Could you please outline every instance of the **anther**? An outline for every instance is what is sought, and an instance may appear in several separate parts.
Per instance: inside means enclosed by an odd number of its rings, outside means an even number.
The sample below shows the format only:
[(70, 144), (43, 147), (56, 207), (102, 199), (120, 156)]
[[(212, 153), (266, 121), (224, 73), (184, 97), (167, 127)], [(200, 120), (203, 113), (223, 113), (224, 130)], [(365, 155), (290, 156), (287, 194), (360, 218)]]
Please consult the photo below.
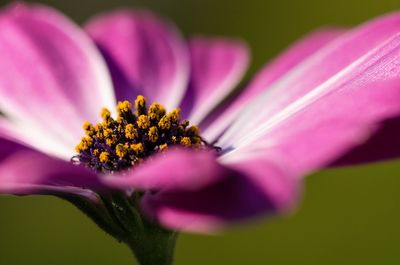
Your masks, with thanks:
[(138, 127), (142, 129), (147, 129), (150, 125), (150, 121), (148, 117), (149, 116), (144, 115), (140, 115), (138, 118), (137, 123)]
[(146, 100), (144, 96), (141, 95), (137, 96), (137, 97), (135, 101), (135, 107), (137, 111), (138, 116), (139, 115), (146, 114)]
[(109, 153), (104, 151), (105, 152), (101, 152), (99, 156), (99, 158), (100, 162), (105, 163), (107, 163), (109, 160)]
[(148, 133), (148, 137), (150, 142), (155, 143), (158, 139), (158, 131), (157, 127), (154, 126), (150, 128)]

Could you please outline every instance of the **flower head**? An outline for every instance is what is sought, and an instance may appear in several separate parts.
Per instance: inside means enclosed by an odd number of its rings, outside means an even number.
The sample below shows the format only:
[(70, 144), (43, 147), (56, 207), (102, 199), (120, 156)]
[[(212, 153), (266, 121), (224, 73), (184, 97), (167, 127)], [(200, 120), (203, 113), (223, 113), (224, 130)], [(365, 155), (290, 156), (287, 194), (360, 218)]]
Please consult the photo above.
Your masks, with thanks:
[[(134, 199), (141, 216), (171, 229), (209, 232), (226, 224), (262, 215), (285, 211), (296, 203), (303, 176), (330, 164), (373, 160), (398, 155), (400, 146), (391, 146), (382, 151), (380, 146), (374, 146), (382, 122), (400, 115), (400, 15), (396, 13), (382, 17), (350, 30), (326, 29), (312, 33), (292, 46), (274, 61), (263, 68), (238, 95), (228, 97), (244, 74), (248, 63), (248, 50), (241, 41), (230, 39), (195, 37), (185, 42), (171, 24), (146, 11), (120, 10), (95, 17), (82, 29), (57, 11), (45, 6), (19, 4), (3, 9), (0, 14), (0, 108), (2, 115), (0, 121), (0, 192), (16, 194), (50, 194), (74, 196), (88, 200), (107, 212), (110, 208), (104, 196), (119, 191), (123, 198)], [(361, 156), (355, 150), (367, 145), (372, 151)]]
[(197, 126), (190, 126), (187, 120), (180, 121), (180, 110), (177, 108), (168, 113), (162, 105), (153, 102), (147, 110), (146, 98), (140, 95), (135, 99), (135, 112), (132, 111), (129, 101), (119, 102), (117, 106), (118, 117), (114, 120), (111, 116), (111, 112), (107, 109), (103, 108), (101, 114), (103, 121), (94, 126), (88, 122), (84, 123), (83, 128), (87, 136), (83, 137), (75, 149), (79, 153), (71, 159), (76, 163), (84, 165), (98, 172), (111, 174), (123, 170), (130, 169), (144, 160), (159, 152), (164, 151), (169, 147), (174, 146), (180, 146), (189, 148), (204, 148), (207, 146), (205, 142), (201, 137)]

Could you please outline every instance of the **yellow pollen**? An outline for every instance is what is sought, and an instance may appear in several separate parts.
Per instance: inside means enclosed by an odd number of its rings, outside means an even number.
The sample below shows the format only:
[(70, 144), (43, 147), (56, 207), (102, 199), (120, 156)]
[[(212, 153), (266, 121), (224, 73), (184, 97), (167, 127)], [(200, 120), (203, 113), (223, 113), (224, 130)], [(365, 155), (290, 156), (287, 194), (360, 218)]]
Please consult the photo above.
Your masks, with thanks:
[(149, 115), (150, 120), (157, 120), (164, 116), (166, 112), (165, 113), (165, 108), (161, 105), (155, 102), (154, 104), (153, 102), (149, 108), (148, 113), (148, 117)]
[(137, 111), (138, 115), (141, 115), (146, 113), (146, 100), (144, 96), (141, 95), (137, 96), (137, 97), (135, 101), (135, 107)]
[(168, 114), (168, 115), (172, 123), (178, 123), (180, 119), (180, 110), (181, 109), (177, 108), (173, 110)]
[(127, 112), (131, 111), (131, 103), (128, 101), (124, 101), (122, 102), (118, 102), (117, 110), (120, 115), (124, 113), (129, 113)]
[(111, 116), (111, 115), (110, 111), (106, 108), (102, 108), (101, 112), (101, 116), (103, 119), (103, 120), (107, 121)]
[(111, 138), (107, 138), (106, 141), (106, 145), (111, 146), (116, 143), (117, 139), (117, 138), (114, 134)]
[(127, 124), (125, 127), (125, 137), (129, 139), (134, 139), (138, 137), (138, 133), (133, 124)]
[(89, 136), (93, 136), (95, 133), (95, 129), (93, 125), (91, 123), (86, 121), (83, 125), (83, 129), (84, 129), (86, 134)]
[(161, 144), (163, 145), (159, 145), (159, 149), (162, 151), (164, 151), (168, 149), (168, 144)]
[(115, 149), (116, 153), (117, 156), (121, 158), (123, 158), (128, 152), (128, 151), (124, 145), (122, 144), (118, 144)]
[(99, 154), (99, 150), (98, 149), (94, 149), (92, 154), (97, 157)]
[(97, 124), (94, 126), (94, 130), (96, 137), (101, 138), (103, 137), (103, 125), (101, 124)]
[(167, 117), (169, 116), (163, 116), (160, 120), (158, 124), (159, 128), (163, 129), (164, 130), (169, 130), (171, 126), (171, 122), (169, 118)]
[(109, 153), (107, 152), (101, 152), (99, 156), (99, 158), (100, 162), (105, 163), (107, 163), (109, 160)]
[(104, 137), (108, 137), (112, 136), (113, 132), (112, 129), (105, 129), (103, 132)]
[(75, 147), (75, 150), (79, 153), (83, 151), (85, 151), (89, 149), (93, 143), (93, 139), (90, 137), (86, 137), (82, 138), (80, 143)]
[(144, 148), (142, 144), (143, 143), (137, 143), (135, 144), (131, 144), (130, 147), (136, 154), (139, 154), (144, 152)]
[(142, 129), (147, 129), (150, 125), (150, 121), (148, 117), (149, 116), (144, 115), (140, 115), (138, 118), (137, 123), (138, 127)]
[(158, 139), (158, 131), (157, 127), (154, 126), (150, 128), (148, 132), (148, 137), (149, 141), (155, 143)]
[(189, 137), (183, 137), (180, 142), (181, 144), (185, 146), (189, 146), (191, 145), (191, 141)]

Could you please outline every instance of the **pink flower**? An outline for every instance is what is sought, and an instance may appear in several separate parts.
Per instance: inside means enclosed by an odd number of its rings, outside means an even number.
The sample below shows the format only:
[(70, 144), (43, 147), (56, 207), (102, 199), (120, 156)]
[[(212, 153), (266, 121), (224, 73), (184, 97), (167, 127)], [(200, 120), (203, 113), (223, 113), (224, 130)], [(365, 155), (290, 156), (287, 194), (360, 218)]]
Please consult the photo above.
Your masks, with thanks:
[[(229, 223), (288, 210), (297, 202), (303, 176), (328, 165), (368, 161), (397, 156), (400, 151), (397, 138), (387, 138), (388, 132), (396, 132), (400, 110), (400, 13), (390, 14), (349, 30), (337, 29), (323, 29), (306, 36), (261, 70), (239, 95), (229, 97), (245, 73), (249, 58), (247, 47), (239, 40), (195, 37), (186, 42), (172, 25), (145, 11), (121, 10), (95, 17), (82, 29), (58, 12), (45, 6), (18, 4), (2, 10), (0, 16), (0, 110), (2, 114), (0, 121), (0, 192), (12, 194), (50, 194), (89, 200), (101, 210), (107, 210), (99, 196), (118, 189), (128, 194), (141, 190), (140, 209), (145, 216), (171, 229), (209, 232)], [(102, 106), (113, 110), (119, 101), (134, 101), (137, 95), (144, 95), (149, 102), (159, 101), (168, 110), (181, 106), (181, 116), (200, 126), (202, 139), (219, 148), (171, 148), (150, 156), (127, 171), (106, 172), (72, 164), (70, 160), (76, 155), (74, 148), (83, 134), (82, 125), (86, 120), (97, 124)]]

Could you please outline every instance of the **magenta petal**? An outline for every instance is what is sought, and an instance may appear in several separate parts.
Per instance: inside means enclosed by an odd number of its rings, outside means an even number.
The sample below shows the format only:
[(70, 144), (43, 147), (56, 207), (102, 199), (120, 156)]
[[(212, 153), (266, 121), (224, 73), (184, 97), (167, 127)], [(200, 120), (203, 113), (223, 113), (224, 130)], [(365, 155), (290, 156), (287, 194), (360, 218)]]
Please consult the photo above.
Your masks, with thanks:
[[(79, 139), (82, 125), (85, 120), (97, 121), (99, 109), (103, 106), (111, 107), (115, 105), (111, 82), (104, 61), (95, 46), (82, 30), (70, 20), (57, 11), (45, 6), (18, 3), (2, 10), (0, 14), (0, 110), (10, 122), (8, 126), (22, 134), (23, 139), (38, 148), (44, 149), (65, 157), (73, 151), (73, 147)], [(46, 138), (47, 145), (42, 142)]]
[(400, 118), (398, 117), (383, 122), (383, 123), (378, 125), (379, 128), (375, 134), (366, 142), (352, 149), (344, 155), (332, 163), (330, 166), (345, 166), (365, 163), (374, 162), (391, 159), (396, 159), (400, 157)]
[(221, 181), (197, 190), (191, 191), (179, 189), (161, 191), (155, 194), (148, 194), (143, 198), (142, 205), (144, 212), (165, 226), (173, 229), (198, 232), (212, 232), (227, 224), (240, 222), (247, 219), (285, 211), (291, 208), (298, 197), (298, 181), (289, 174), (266, 159), (260, 156), (254, 158), (233, 163), (226, 167), (227, 177)]
[[(396, 13), (374, 20), (348, 32), (326, 46), (289, 72), (269, 89), (249, 104), (221, 139), (220, 143), (222, 146), (237, 142), (248, 132), (255, 132), (261, 127), (266, 126), (282, 115), (287, 115), (287, 110), (293, 108), (309, 98), (316, 98), (322, 94), (330, 92), (344, 84), (348, 80), (353, 80), (362, 84), (372, 81), (386, 80), (398, 76), (398, 68), (396, 64), (398, 60), (398, 35), (400, 24), (400, 13)], [(302, 107), (307, 106), (303, 103)]]
[(232, 222), (237, 222), (252, 217), (274, 213), (286, 210), (296, 201), (298, 190), (298, 180), (279, 166), (273, 163), (262, 155), (254, 157), (248, 157), (232, 163), (220, 164), (215, 155), (214, 151), (204, 151), (185, 149), (172, 149), (165, 153), (159, 154), (133, 169), (122, 174), (106, 176), (102, 180), (105, 185), (113, 188), (146, 190), (142, 203), (145, 213), (151, 218), (172, 229), (207, 232), (220, 228), (221, 225)]
[(219, 39), (209, 39), (202, 37), (195, 37), (190, 40), (189, 45), (191, 60), (191, 69), (190, 84), (181, 107), (184, 111), (183, 115), (189, 118), (192, 123), (199, 124), (205, 116), (236, 88), (236, 86), (243, 76), (248, 66), (249, 56), (247, 46), (239, 40)]
[(0, 143), (1, 147), (0, 154), (0, 193), (14, 194), (17, 195), (42, 194), (67, 193), (91, 197), (94, 193), (88, 189), (100, 190), (101, 186), (95, 173), (79, 166), (75, 166), (68, 162), (58, 159), (50, 157), (46, 155), (12, 142), (0, 138)]
[(119, 10), (103, 15), (97, 16), (86, 25), (86, 29), (103, 53), (108, 63), (114, 83), (118, 100), (134, 100), (138, 94), (142, 94), (150, 101), (157, 101), (169, 108), (176, 107), (181, 100), (186, 88), (188, 76), (188, 55), (185, 45), (176, 29), (168, 23), (157, 18), (147, 11)]
[[(279, 125), (272, 128), (255, 143), (248, 146), (248, 150), (266, 149), (270, 156), (276, 157), (284, 165), (300, 177), (305, 175), (319, 168), (331, 163), (336, 159), (353, 148), (366, 142), (370, 136), (374, 134), (378, 128), (379, 121), (400, 115), (400, 79), (364, 84), (361, 80), (354, 80), (346, 82), (336, 90), (326, 94), (306, 108), (293, 114), (287, 119), (281, 121)], [(400, 57), (397, 57), (396, 66), (400, 65)], [(396, 54), (400, 54), (400, 47)], [(225, 159), (229, 161), (229, 154)], [(385, 65), (390, 69), (391, 65)], [(399, 67), (395, 72), (399, 72)]]
[(272, 62), (266, 66), (257, 74), (253, 80), (230, 105), (222, 107), (215, 117), (211, 117), (203, 126), (205, 129), (204, 136), (211, 141), (223, 131), (232, 121), (249, 101), (267, 89), (275, 81), (286, 74), (290, 70), (333, 40), (342, 35), (344, 31), (339, 29), (324, 29), (312, 33), (297, 42), (285, 51)]
[(143, 163), (131, 170), (121, 174), (114, 174), (103, 179), (104, 183), (110, 186), (120, 188), (132, 188), (144, 190), (163, 189), (169, 189), (192, 190), (200, 188), (220, 180), (225, 177), (225, 169), (217, 163), (214, 151), (196, 151), (185, 149), (172, 149), (150, 158)]

